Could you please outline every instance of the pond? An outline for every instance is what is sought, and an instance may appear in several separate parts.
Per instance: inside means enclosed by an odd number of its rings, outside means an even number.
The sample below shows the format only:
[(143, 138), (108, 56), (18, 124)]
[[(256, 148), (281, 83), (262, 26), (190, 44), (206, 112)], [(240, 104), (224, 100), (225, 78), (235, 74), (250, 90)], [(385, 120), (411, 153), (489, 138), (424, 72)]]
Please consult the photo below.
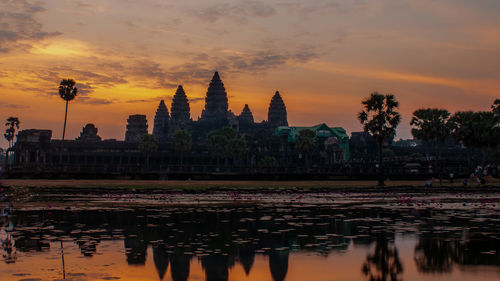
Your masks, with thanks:
[(339, 193), (323, 194), (226, 195), (227, 193), (188, 195), (184, 194), (145, 196), (120, 197), (114, 196), (100, 196), (81, 205), (83, 195), (48, 204), (39, 202), (15, 204), (12, 214), (1, 218), (0, 279), (5, 280), (140, 280), (288, 280), (500, 280), (500, 219), (499, 204), (496, 194), (427, 194)]

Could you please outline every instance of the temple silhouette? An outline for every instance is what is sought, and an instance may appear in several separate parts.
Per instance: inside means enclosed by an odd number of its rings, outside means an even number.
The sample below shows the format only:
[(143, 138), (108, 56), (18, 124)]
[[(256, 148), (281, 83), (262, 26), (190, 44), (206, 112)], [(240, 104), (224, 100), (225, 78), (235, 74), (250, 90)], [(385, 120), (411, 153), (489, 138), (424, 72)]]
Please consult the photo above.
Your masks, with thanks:
[[(219, 73), (215, 72), (208, 86), (205, 99), (205, 105), (198, 120), (193, 120), (190, 110), (189, 96), (180, 84), (173, 96), (170, 111), (163, 99), (159, 102), (153, 122), (148, 122), (146, 115), (132, 114), (127, 118), (124, 140), (103, 139), (99, 136), (97, 127), (93, 124), (85, 124), (79, 137), (74, 140), (61, 140), (53, 139), (51, 130), (30, 129), (20, 131), (17, 136), (17, 142), (11, 150), (8, 171), (9, 177), (59, 177), (82, 178), (90, 177), (105, 178), (127, 177), (134, 178), (196, 178), (239, 177), (244, 176), (252, 178), (260, 177), (264, 174), (280, 174), (284, 177), (295, 174), (311, 174), (311, 167), (307, 167), (307, 160), (311, 159), (316, 163), (314, 175), (332, 175), (334, 170), (340, 171), (340, 165), (349, 159), (349, 137), (342, 127), (329, 127), (325, 123), (309, 127), (289, 126), (287, 108), (281, 94), (277, 90), (270, 100), (267, 119), (256, 123), (250, 107), (247, 103), (238, 116), (229, 109), (227, 93)], [(173, 140), (174, 134), (180, 130), (188, 132), (193, 145), (181, 154), (176, 147)], [(153, 124), (152, 133), (158, 142), (158, 146), (154, 153), (145, 153), (141, 148), (142, 137), (150, 131), (149, 125)], [(302, 150), (297, 140), (304, 130), (312, 130), (315, 135), (313, 146)], [(220, 149), (211, 143), (210, 135), (215, 133), (223, 134), (228, 139), (225, 148)], [(227, 130), (234, 131), (235, 136), (228, 137)], [(235, 148), (230, 146), (234, 144), (239, 145)]]

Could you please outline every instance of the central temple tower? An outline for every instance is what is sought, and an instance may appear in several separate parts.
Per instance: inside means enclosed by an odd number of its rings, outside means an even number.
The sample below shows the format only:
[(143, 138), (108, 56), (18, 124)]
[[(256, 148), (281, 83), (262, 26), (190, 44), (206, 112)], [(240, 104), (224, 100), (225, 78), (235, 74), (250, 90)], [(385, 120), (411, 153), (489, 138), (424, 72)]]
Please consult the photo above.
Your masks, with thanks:
[(205, 100), (205, 108), (202, 112), (201, 119), (214, 121), (223, 119), (227, 118), (228, 108), (228, 100), (226, 91), (223, 84), (217, 71), (214, 74), (209, 86), (207, 92)]

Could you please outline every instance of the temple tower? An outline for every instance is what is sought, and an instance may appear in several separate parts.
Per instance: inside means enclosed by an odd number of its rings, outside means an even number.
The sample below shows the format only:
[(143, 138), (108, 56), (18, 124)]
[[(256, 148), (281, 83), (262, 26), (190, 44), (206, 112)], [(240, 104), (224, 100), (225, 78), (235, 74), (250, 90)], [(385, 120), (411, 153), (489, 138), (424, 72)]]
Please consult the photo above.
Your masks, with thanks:
[(288, 126), (287, 115), (286, 107), (280, 95), (279, 91), (276, 91), (275, 95), (272, 97), (269, 108), (268, 113), (268, 122), (271, 126), (275, 127), (280, 126)]
[(99, 136), (98, 135), (98, 130), (95, 126), (94, 124), (87, 124), (82, 130), (79, 137), (76, 140), (88, 142), (97, 142), (101, 141), (101, 137)]
[(205, 108), (202, 112), (201, 119), (215, 120), (219, 120), (227, 117), (228, 107), (228, 100), (226, 91), (223, 84), (217, 71), (214, 74), (207, 91), (205, 102)]
[(147, 120), (145, 115), (130, 115), (127, 121), (127, 128), (125, 136), (125, 142), (139, 142), (142, 136), (146, 134), (148, 134), (148, 127)]
[(187, 98), (186, 94), (182, 86), (179, 85), (175, 94), (173, 98), (171, 109), (171, 117), (170, 128), (173, 133), (175, 130), (186, 129), (189, 124), (191, 120), (190, 115), (190, 109), (189, 102)]
[(157, 109), (154, 121), (153, 136), (154, 134), (159, 141), (160, 142), (164, 142), (167, 140), (169, 132), (169, 122), (170, 118), (168, 110), (163, 100), (162, 99)]
[(251, 124), (255, 123), (254, 122), (253, 114), (252, 113), (248, 105), (249, 104), (245, 104), (245, 105), (239, 117), (240, 121), (245, 122)]

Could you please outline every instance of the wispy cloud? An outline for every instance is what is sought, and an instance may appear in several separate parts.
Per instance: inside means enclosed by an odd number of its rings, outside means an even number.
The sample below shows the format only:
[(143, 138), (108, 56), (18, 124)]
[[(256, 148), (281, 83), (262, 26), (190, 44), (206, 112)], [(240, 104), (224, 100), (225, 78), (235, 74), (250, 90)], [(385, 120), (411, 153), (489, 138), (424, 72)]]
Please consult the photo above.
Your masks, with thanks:
[(7, 102), (0, 101), (0, 107), (4, 108), (15, 109), (20, 109), (29, 108), (29, 106), (20, 104), (16, 104)]
[(15, 50), (26, 50), (31, 48), (34, 43), (52, 37), (60, 35), (60, 32), (50, 32), (44, 31), (41, 23), (36, 19), (36, 15), (45, 10), (42, 3), (39, 1), (23, 0), (2, 0), (0, 3), (0, 52), (6, 53)]
[(247, 22), (249, 18), (267, 18), (275, 15), (277, 11), (274, 7), (266, 2), (253, 0), (247, 1), (241, 1), (234, 3), (234, 1), (223, 3), (214, 4), (200, 8), (194, 12), (194, 15), (202, 21), (213, 23), (221, 19), (228, 19), (243, 23)]

